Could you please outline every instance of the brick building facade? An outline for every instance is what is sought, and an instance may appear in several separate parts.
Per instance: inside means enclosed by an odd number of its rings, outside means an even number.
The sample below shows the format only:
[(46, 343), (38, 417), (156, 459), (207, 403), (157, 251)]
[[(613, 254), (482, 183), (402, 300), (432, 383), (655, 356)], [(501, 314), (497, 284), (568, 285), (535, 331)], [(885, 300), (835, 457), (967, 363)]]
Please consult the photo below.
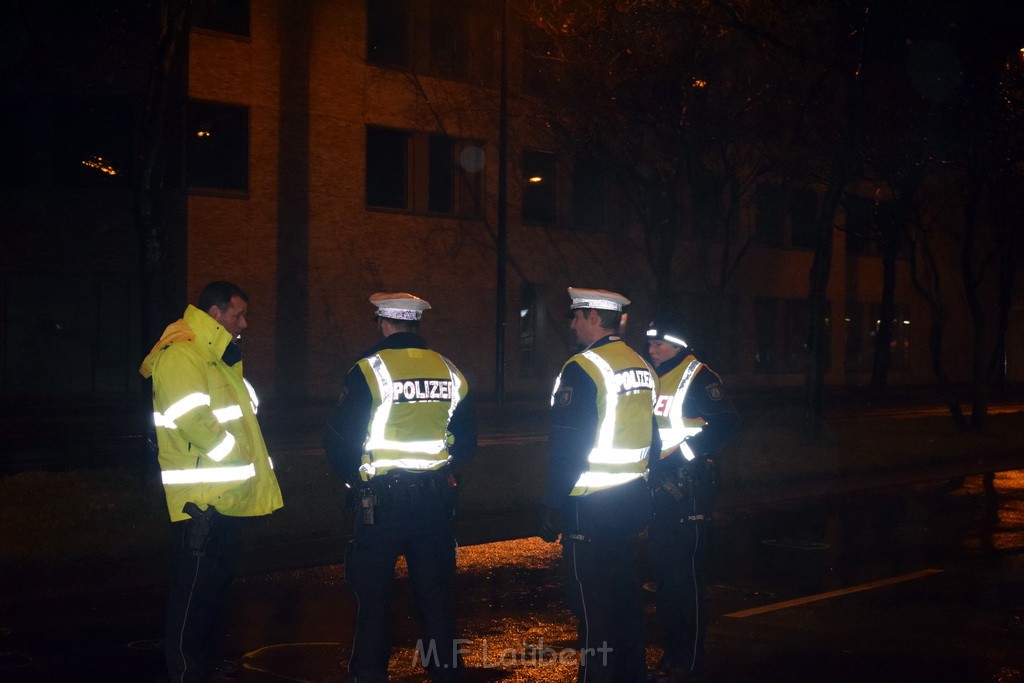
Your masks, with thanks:
[[(644, 323), (653, 313), (654, 283), (636, 222), (612, 209), (598, 214), (599, 225), (581, 226), (578, 217), (605, 193), (573, 193), (581, 181), (566, 156), (543, 147), (513, 101), (510, 110), (506, 215), (498, 215), (500, 22), (496, 12), (469, 2), (464, 14), (434, 11), (426, 0), (401, 4), (409, 14), (381, 11), (381, 3), (272, 0), (252, 0), (240, 13), (189, 32), (183, 138), (185, 188), (167, 192), (165, 257), (172, 265), (177, 311), (213, 278), (235, 280), (251, 294), (250, 328), (245, 335), (247, 370), (264, 396), (327, 397), (337, 393), (343, 372), (377, 336), (367, 297), (377, 291), (411, 291), (432, 303), (422, 331), (432, 345), (455, 360), (482, 395), (495, 392), (497, 348), (504, 348), (504, 386), (508, 395), (543, 396), (573, 344), (564, 315), (567, 285), (619, 290), (632, 299), (626, 330), (628, 340), (639, 347)], [(137, 243), (128, 188), (90, 184), (72, 189), (9, 189), (0, 213), (9, 245), (2, 257), (5, 305), (3, 392), (10, 396), (67, 392), (128, 393), (140, 387), (134, 368), (150, 340), (139, 340)], [(735, 387), (798, 387), (802, 384), (808, 279), (813, 252), (800, 244), (793, 212), (779, 218), (777, 243), (748, 250), (718, 307), (718, 329), (702, 331), (714, 344), (714, 364)], [(871, 340), (881, 292), (881, 258), (848, 244), (846, 232), (836, 229), (829, 289), (829, 386), (862, 386), (870, 376)], [(906, 260), (898, 262), (896, 294), (898, 317), (890, 384), (930, 384), (933, 380), (927, 342), (928, 311), (912, 289)], [(496, 341), (498, 225), (507, 222), (504, 344)], [(1009, 380), (1021, 381), (1022, 311), (1015, 308), (1010, 335)], [(513, 93), (524, 81), (517, 33), (509, 33), (508, 84)], [(709, 298), (695, 278), (680, 283), (680, 302), (705, 307)], [(949, 359), (964, 351), (971, 336), (962, 328), (949, 331)], [(764, 228), (753, 198), (742, 222), (750, 232)], [(33, 107), (50, 113), (61, 100), (54, 96), (34, 99)], [(696, 247), (683, 244), (677, 257), (683, 273)], [(967, 367), (952, 362), (953, 381), (967, 381)], [(55, 119), (49, 114), (33, 119), (40, 129)], [(443, 37), (458, 31), (457, 49)], [(52, 154), (61, 138), (53, 132)]]

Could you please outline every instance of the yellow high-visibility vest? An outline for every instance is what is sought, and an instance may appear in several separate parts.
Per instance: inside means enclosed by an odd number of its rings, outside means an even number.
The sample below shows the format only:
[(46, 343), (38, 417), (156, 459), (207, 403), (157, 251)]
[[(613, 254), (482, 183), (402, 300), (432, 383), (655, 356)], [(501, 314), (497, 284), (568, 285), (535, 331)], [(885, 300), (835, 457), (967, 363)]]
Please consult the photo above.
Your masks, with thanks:
[[(622, 341), (618, 340), (582, 352), (569, 359), (566, 364), (576, 362), (594, 380), (597, 390), (597, 431), (592, 449), (588, 454), (588, 469), (581, 474), (570, 493), (571, 496), (581, 496), (623, 484), (641, 477), (646, 469), (652, 437), (652, 413), (657, 384), (656, 376), (650, 366)], [(561, 372), (552, 393), (552, 406), (561, 381)]]
[(269, 513), (283, 506), (281, 493), (257, 419), (258, 399), (252, 386), (242, 375), (242, 361), (230, 367), (221, 358), (232, 336), (211, 317), (193, 306), (189, 306), (181, 319), (170, 326), (144, 361), (140, 373), (153, 378), (153, 405), (162, 481), (171, 521), (180, 521), (190, 517), (181, 511), (187, 501), (195, 503), (203, 510), (212, 505), (227, 516), (257, 516)]
[(357, 363), (366, 380), (372, 396), (371, 414), (359, 470), (360, 476), (364, 481), (395, 468), (413, 471), (429, 471), (439, 469), (447, 463), (451, 436), (447, 427), (459, 403), (468, 394), (468, 385), (463, 375), (450, 360), (432, 350), (416, 348), (385, 349)]
[(660, 378), (659, 391), (655, 404), (654, 413), (656, 417), (662, 444), (660, 457), (665, 458), (680, 447), (685, 460), (694, 460), (695, 454), (683, 443), (686, 438), (700, 433), (706, 422), (703, 418), (689, 418), (684, 415), (683, 410), (685, 398), (694, 377), (704, 366), (694, 356), (690, 355)]

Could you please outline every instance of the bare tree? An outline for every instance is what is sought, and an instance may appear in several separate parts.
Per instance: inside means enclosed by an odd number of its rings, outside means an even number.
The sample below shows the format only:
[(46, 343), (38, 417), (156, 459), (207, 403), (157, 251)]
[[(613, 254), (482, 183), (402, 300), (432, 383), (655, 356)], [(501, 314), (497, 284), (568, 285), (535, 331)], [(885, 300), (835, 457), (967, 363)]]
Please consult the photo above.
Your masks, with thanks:
[(145, 101), (140, 124), (140, 139), (137, 155), (137, 172), (134, 181), (134, 212), (140, 247), (140, 272), (143, 345), (158, 336), (161, 322), (166, 319), (168, 306), (166, 288), (163, 275), (165, 267), (164, 252), (165, 217), (162, 211), (164, 183), (164, 164), (168, 151), (168, 123), (183, 110), (184, 60), (187, 53), (187, 40), (191, 22), (192, 0), (161, 0), (153, 5), (158, 18), (158, 27), (151, 54), (144, 56), (149, 67)]
[[(776, 93), (788, 93), (792, 87), (775, 83), (786, 75), (764, 59), (765, 42), (715, 3), (661, 2), (590, 3), (561, 0), (525, 0), (517, 4), (520, 20), (533, 32), (527, 43), (528, 67), (536, 70), (526, 95), (533, 104), (534, 129), (547, 129), (558, 146), (602, 166), (614, 180), (642, 229), (642, 247), (651, 270), (657, 307), (677, 307), (682, 290), (708, 293), (711, 326), (728, 283), (751, 244), (752, 236), (740, 230), (741, 210), (777, 155), (772, 152), (785, 144), (767, 124), (779, 106)], [(684, 254), (678, 248), (683, 242), (699, 247)]]

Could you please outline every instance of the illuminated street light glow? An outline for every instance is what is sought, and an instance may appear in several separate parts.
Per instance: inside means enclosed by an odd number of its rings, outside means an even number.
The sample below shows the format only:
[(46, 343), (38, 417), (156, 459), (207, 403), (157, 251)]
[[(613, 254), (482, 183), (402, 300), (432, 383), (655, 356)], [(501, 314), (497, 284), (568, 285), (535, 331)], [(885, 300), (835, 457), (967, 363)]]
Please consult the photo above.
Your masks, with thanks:
[(103, 173), (113, 176), (118, 174), (118, 170), (99, 156), (94, 156), (81, 161), (81, 165), (101, 171)]

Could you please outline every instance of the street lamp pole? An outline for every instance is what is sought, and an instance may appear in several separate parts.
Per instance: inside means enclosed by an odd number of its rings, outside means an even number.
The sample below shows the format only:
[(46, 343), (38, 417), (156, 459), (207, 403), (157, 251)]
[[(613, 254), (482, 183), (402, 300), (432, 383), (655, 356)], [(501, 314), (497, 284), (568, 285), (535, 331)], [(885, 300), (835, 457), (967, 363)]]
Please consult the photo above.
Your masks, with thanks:
[(507, 240), (507, 94), (508, 87), (507, 76), (508, 22), (507, 0), (504, 1), (502, 7), (500, 50), (500, 84), (499, 107), (498, 156), (497, 231), (496, 244), (496, 338), (495, 361), (495, 397), (497, 405), (501, 406), (505, 398), (506, 330), (506, 262)]

